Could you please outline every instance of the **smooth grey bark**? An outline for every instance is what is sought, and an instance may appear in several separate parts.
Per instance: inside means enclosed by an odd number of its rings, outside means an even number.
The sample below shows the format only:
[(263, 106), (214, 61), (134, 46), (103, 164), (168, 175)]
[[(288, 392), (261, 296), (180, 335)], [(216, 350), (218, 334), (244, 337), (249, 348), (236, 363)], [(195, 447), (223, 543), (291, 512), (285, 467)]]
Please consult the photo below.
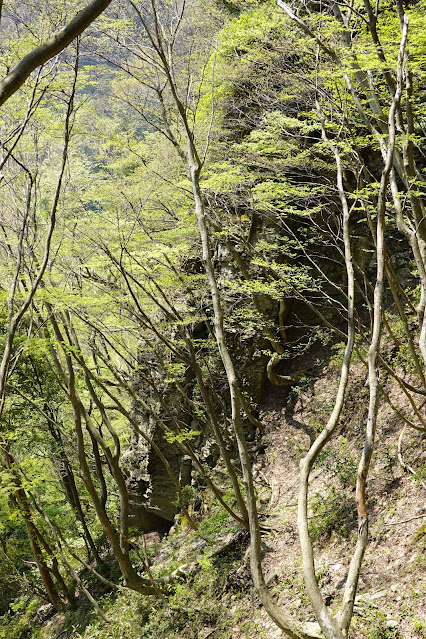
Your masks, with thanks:
[[(336, 428), (343, 403), (344, 392), (348, 378), (349, 362), (347, 358), (353, 345), (353, 271), (350, 254), (347, 203), (342, 181), (342, 170), (340, 158), (337, 148), (331, 145), (335, 155), (339, 190), (344, 216), (345, 248), (345, 258), (352, 289), (348, 294), (349, 304), (349, 316), (352, 312), (352, 340), (348, 334), (348, 339), (336, 403), (327, 425), (300, 464), (300, 471), (298, 522), (303, 561), (305, 585), (316, 616), (327, 639), (340, 639), (348, 635), (361, 566), (368, 539), (368, 516), (365, 489), (367, 476), (374, 446), (380, 387), (377, 366), (380, 356), (380, 343), (385, 272), (385, 253), (384, 231), (387, 189), (392, 180), (394, 167), (397, 172), (401, 167), (395, 146), (396, 120), (400, 105), (402, 86), (404, 57), (408, 28), (408, 19), (404, 16), (397, 68), (397, 79), (387, 123), (381, 123), (388, 134), (388, 140), (371, 122), (348, 75), (343, 73), (347, 87), (360, 116), (370, 132), (374, 134), (379, 143), (383, 160), (383, 166), (377, 205), (376, 253), (377, 257), (377, 273), (374, 300), (373, 324), (368, 359), (370, 397), (364, 449), (359, 465), (356, 492), (356, 501), (358, 513), (358, 539), (349, 568), (341, 607), (336, 617), (332, 616), (323, 599), (315, 574), (314, 556), (308, 528), (308, 484), (310, 471), (319, 453)], [(278, 4), (296, 24), (316, 42), (334, 61), (340, 62), (336, 54), (320, 41), (305, 23), (298, 18), (282, 0), (277, 0)], [(327, 140), (325, 128), (323, 124), (323, 138)]]
[(397, 67), (397, 85), (389, 113), (388, 122), (389, 135), (386, 161), (382, 171), (378, 200), (376, 240), (377, 270), (376, 282), (374, 294), (374, 311), (372, 336), (368, 356), (368, 379), (370, 394), (369, 407), (365, 437), (365, 444), (362, 456), (359, 464), (356, 489), (356, 502), (358, 514), (358, 541), (350, 565), (344, 593), (343, 602), (339, 615), (339, 620), (344, 636), (347, 636), (353, 611), (354, 602), (361, 565), (368, 539), (368, 515), (366, 495), (366, 480), (374, 448), (377, 416), (380, 395), (379, 374), (377, 366), (380, 344), (383, 310), (383, 300), (385, 273), (385, 228), (386, 194), (393, 165), (396, 136), (395, 118), (400, 102), (402, 90), (403, 62), (408, 30), (408, 18), (405, 18), (401, 39)]
[[(237, 442), (243, 476), (250, 530), (250, 561), (253, 580), (256, 590), (268, 614), (277, 626), (281, 628), (285, 634), (293, 639), (302, 639), (310, 635), (303, 626), (294, 619), (286, 615), (282, 609), (274, 601), (267, 587), (262, 567), (261, 548), (261, 537), (254, 485), (249, 455), (242, 422), (241, 414), (243, 409), (240, 399), (240, 390), (233, 362), (226, 343), (222, 305), (210, 251), (210, 240), (204, 204), (200, 187), (200, 176), (201, 166), (194, 150), (193, 136), (187, 131), (188, 166), (193, 192), (196, 217), (202, 245), (202, 257), (208, 281), (213, 308), (215, 337), (228, 382), (231, 403), (232, 421)], [(188, 125), (185, 117), (183, 124), (187, 130)]]
[(337, 184), (343, 212), (343, 234), (348, 291), (347, 295), (348, 305), (348, 332), (343, 364), (342, 364), (340, 380), (333, 410), (324, 429), (314, 442), (305, 457), (300, 463), (299, 493), (298, 506), (298, 524), (303, 563), (304, 579), (306, 588), (317, 619), (326, 638), (331, 639), (342, 639), (343, 635), (338, 624), (331, 614), (325, 603), (317, 582), (313, 549), (309, 533), (308, 520), (308, 493), (310, 472), (318, 455), (332, 436), (338, 424), (343, 407), (355, 337), (354, 314), (355, 279), (352, 261), (351, 242), (349, 227), (350, 217), (350, 212), (343, 184), (343, 169), (339, 151), (336, 145), (331, 143), (327, 137), (325, 125), (318, 104), (322, 125), (322, 137), (328, 143), (334, 154), (336, 163), (337, 175)]

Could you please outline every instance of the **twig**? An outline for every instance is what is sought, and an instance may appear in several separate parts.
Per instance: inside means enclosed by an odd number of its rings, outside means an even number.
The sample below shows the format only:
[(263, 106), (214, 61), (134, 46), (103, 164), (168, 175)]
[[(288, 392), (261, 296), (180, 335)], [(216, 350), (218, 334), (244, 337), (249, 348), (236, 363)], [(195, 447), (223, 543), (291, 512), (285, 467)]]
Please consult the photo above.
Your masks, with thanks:
[(393, 522), (389, 523), (383, 525), (385, 526), (393, 526), (407, 523), (414, 520), (420, 519), (426, 517), (426, 513), (424, 513), (424, 514), (409, 518), (409, 519), (396, 522)]
[(414, 469), (405, 462), (402, 456), (402, 441), (406, 426), (404, 427), (399, 437), (398, 442), (398, 459), (402, 467), (406, 472), (410, 472), (420, 483), (426, 491), (426, 484), (423, 480)]

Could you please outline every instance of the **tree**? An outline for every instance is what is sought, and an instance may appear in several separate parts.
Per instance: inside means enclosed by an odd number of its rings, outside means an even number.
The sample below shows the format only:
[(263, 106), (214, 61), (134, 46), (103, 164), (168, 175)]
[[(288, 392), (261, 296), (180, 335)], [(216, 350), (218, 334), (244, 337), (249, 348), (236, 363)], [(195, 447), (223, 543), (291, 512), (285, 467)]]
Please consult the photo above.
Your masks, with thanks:
[[(45, 536), (36, 525), (29, 499), (17, 470), (4, 420), (8, 383), (22, 356), (23, 348), (16, 349), (16, 339), (27, 320), (27, 313), (34, 303), (34, 298), (41, 284), (48, 265), (66, 167), (73, 117), (74, 101), (78, 69), (78, 57), (73, 72), (71, 87), (65, 101), (65, 117), (60, 168), (47, 217), (45, 237), (39, 235), (37, 216), (43, 217), (44, 212), (37, 210), (37, 196), (39, 192), (40, 166), (27, 159), (24, 146), (26, 130), (40, 103), (35, 94), (38, 84), (36, 84), (22, 124), (9, 137), (9, 147), (3, 146), (2, 168), (3, 188), (9, 192), (12, 210), (10, 210), (6, 200), (2, 207), (1, 228), (3, 236), (1, 248), (3, 263), (3, 284), (9, 283), (9, 291), (2, 297), (7, 305), (7, 316), (3, 318), (4, 346), (0, 369), (0, 418), (2, 422), (1, 439), (4, 466), (13, 476), (12, 497), (21, 512), (25, 522), (34, 556), (50, 601), (58, 609), (61, 604), (61, 598), (52, 579), (52, 571), (66, 596), (67, 589), (58, 569), (58, 562)], [(53, 558), (52, 568), (47, 567), (44, 552)], [(39, 255), (40, 243), (43, 249)], [(20, 186), (23, 191), (23, 196), (19, 191)], [(31, 335), (31, 325), (28, 330)]]
[[(100, 21), (100, 36), (92, 46), (107, 63), (111, 87), (134, 131), (106, 116), (97, 130), (80, 104), (79, 126), (90, 126), (99, 146), (86, 151), (81, 142), (79, 154), (69, 158), (74, 191), (67, 201), (63, 235), (47, 272), (28, 262), (27, 278), (43, 288), (33, 293), (21, 316), (31, 307), (31, 334), (40, 336), (66, 405), (69, 430), (77, 444), (80, 472), (90, 504), (120, 566), (127, 587), (143, 594), (158, 594), (165, 581), (155, 581), (142, 560), (148, 579), (139, 575), (131, 552), (128, 487), (121, 451), (130, 427), (162, 460), (184, 510), (181, 485), (162, 448), (134, 416), (142, 411), (181, 452), (189, 456), (203, 479), (237, 521), (250, 530), (251, 564), (254, 585), (270, 617), (290, 637), (316, 636), (318, 629), (283, 614), (266, 586), (261, 561), (261, 531), (246, 434), (249, 422), (260, 428), (235, 361), (232, 332), (242, 331), (243, 316), (270, 346), (269, 378), (282, 385), (296, 379), (279, 373), (289, 351), (284, 305), (294, 298), (345, 341), (339, 385), (331, 415), (301, 462), (298, 520), (306, 588), (323, 634), (332, 639), (348, 636), (357, 586), (368, 537), (368, 514), (365, 486), (374, 447), (378, 401), (387, 392), (377, 372), (379, 364), (393, 377), (410, 400), (412, 415), (394, 407), (404, 422), (422, 430), (425, 426), (416, 397), (426, 394), (422, 360), (423, 292), (419, 304), (420, 355), (408, 317), (414, 303), (401, 287), (392, 264), (385, 229), (400, 230), (408, 237), (422, 281), (422, 183), (416, 149), (418, 131), (411, 122), (411, 83), (408, 71), (407, 21), (390, 10), (380, 17), (365, 3), (364, 9), (333, 6), (318, 15), (301, 6), (298, 16), (280, 0), (289, 20), (270, 8), (254, 10), (224, 30), (213, 54), (211, 44), (193, 35), (200, 5), (160, 5), (131, 2)], [(357, 481), (358, 537), (338, 614), (333, 614), (318, 586), (308, 520), (310, 474), (319, 455), (337, 431), (342, 412), (354, 347), (369, 369), (370, 405)], [(401, 321), (418, 379), (414, 385), (401, 378), (380, 349), (384, 321), (391, 339), (398, 343), (384, 306), (386, 278)], [(234, 505), (226, 504), (194, 447), (200, 422), (208, 424), (234, 491)], [(76, 575), (58, 526), (35, 496), (72, 575)], [(362, 251), (362, 244), (375, 251), (376, 268), (375, 285)], [(356, 300), (371, 306), (371, 326), (363, 313), (356, 314)], [(338, 264), (345, 273), (345, 286), (332, 275), (329, 263)], [(278, 312), (278, 323), (265, 312), (264, 299)], [(237, 73), (229, 72), (229, 57), (237, 56)], [(103, 108), (108, 116), (117, 108), (106, 98)], [(282, 42), (290, 20), (298, 27)], [(264, 237), (255, 237), (255, 226), (263, 225)], [(194, 208), (197, 237), (188, 210)], [(405, 126), (401, 105), (408, 106)], [(209, 34), (222, 24), (220, 15)], [(87, 232), (89, 218), (96, 232)], [(238, 449), (238, 463), (230, 455)], [(396, 222), (388, 221), (394, 208)], [(361, 227), (365, 237), (355, 237)]]
[[(309, 631), (300, 626), (296, 621), (286, 616), (276, 605), (266, 585), (262, 569), (261, 554), (261, 536), (256, 503), (256, 498), (247, 444), (245, 436), (242, 415), (252, 416), (243, 397), (230, 351), (227, 344), (221, 295), (218, 284), (211, 253), (211, 240), (207, 214), (201, 184), (201, 175), (205, 154), (200, 151), (196, 139), (190, 110), (191, 102), (187, 92), (182, 94), (180, 83), (175, 75), (176, 63), (173, 57), (175, 43), (178, 42), (178, 28), (181, 24), (176, 20), (176, 27), (163, 24), (162, 19), (154, 4), (150, 15), (143, 8), (132, 4), (146, 39), (155, 54), (155, 58), (142, 52), (143, 58), (153, 73), (153, 78), (147, 86), (155, 93), (159, 102), (163, 104), (165, 87), (169, 93), (175, 109), (178, 114), (186, 145), (182, 146), (172, 127), (168, 111), (163, 110), (162, 132), (172, 143), (185, 164), (193, 195), (196, 218), (201, 241), (203, 265), (206, 273), (213, 311), (212, 326), (218, 349), (227, 380), (231, 413), (230, 418), (237, 443), (244, 484), (247, 513), (250, 528), (251, 550), (251, 568), (255, 586), (267, 611), (273, 619), (289, 636), (296, 637), (306, 636)], [(337, 402), (330, 421), (321, 438), (325, 443), (335, 428), (342, 408), (353, 337), (350, 331), (347, 355)], [(303, 475), (301, 483), (307, 489), (309, 471)], [(347, 235), (345, 241), (347, 247), (346, 262), (350, 263), (349, 241)], [(160, 73), (165, 77), (166, 85), (159, 84)], [(353, 304), (353, 294), (350, 289), (350, 304)], [(347, 214), (345, 225), (347, 233), (348, 223)]]

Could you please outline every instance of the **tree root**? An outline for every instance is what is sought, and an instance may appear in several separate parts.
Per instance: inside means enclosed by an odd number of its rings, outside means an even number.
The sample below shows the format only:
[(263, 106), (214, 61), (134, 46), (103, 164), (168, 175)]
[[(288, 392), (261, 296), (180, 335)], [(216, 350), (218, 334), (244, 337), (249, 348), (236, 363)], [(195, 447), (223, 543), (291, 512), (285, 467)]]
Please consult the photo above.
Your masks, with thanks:
[(285, 354), (280, 354), (274, 353), (270, 359), (267, 365), (267, 375), (270, 382), (276, 386), (288, 386), (300, 383), (300, 382), (306, 374), (306, 371), (301, 371), (297, 373), (290, 375), (281, 375), (275, 372), (276, 367), (281, 361), (285, 359)]

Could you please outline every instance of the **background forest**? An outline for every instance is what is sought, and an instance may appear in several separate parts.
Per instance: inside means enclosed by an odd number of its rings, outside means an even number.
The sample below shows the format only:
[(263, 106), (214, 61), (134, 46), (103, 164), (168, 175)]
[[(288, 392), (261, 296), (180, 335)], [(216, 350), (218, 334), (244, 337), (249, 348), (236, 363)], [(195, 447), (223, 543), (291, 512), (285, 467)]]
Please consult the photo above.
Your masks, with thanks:
[(0, 142), (0, 346), (0, 637), (114, 637), (199, 638), (309, 637), (382, 639), (426, 637), (425, 522), (426, 281), (425, 138), (426, 9), (422, 1), (282, 2), (114, 0), (0, 1)]

